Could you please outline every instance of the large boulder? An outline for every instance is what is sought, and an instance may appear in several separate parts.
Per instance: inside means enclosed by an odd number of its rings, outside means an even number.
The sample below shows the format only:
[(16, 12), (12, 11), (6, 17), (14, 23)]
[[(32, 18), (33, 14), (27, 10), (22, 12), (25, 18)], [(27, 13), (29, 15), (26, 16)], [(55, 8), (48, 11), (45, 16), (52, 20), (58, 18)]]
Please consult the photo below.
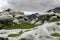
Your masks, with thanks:
[(23, 19), (24, 17), (24, 15), (18, 14), (17, 15), (16, 13), (15, 18), (19, 19)]
[(6, 24), (10, 21), (13, 20), (13, 16), (11, 15), (4, 15), (4, 14), (0, 16), (0, 23), (5, 24)]

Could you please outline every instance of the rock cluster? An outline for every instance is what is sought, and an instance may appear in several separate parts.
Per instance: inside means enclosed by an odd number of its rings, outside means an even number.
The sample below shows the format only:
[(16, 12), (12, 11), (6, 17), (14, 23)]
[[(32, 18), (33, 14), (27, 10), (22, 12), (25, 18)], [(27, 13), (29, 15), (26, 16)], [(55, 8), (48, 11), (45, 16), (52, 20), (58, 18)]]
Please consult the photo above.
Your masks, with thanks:
[[(44, 13), (33, 13), (30, 15), (24, 15), (24, 12), (16, 11), (18, 10), (6, 9), (8, 10), (4, 10), (3, 12), (0, 12), (0, 24), (6, 24), (10, 21), (12, 20), (14, 24), (20, 24), (19, 20), (24, 20), (22, 21), (27, 22), (33, 24), (37, 23), (37, 22), (42, 21), (42, 23), (43, 25), (44, 21), (55, 20), (53, 19), (60, 18), (60, 14), (58, 13), (54, 14), (56, 13), (46, 13), (48, 12)], [(40, 25), (41, 22), (39, 23)]]

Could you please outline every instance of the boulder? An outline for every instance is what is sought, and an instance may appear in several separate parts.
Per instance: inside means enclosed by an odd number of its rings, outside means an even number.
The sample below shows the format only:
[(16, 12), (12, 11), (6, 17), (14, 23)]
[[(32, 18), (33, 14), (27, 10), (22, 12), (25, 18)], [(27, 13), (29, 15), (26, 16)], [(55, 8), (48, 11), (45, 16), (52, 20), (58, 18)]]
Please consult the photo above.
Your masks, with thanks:
[(48, 20), (52, 20), (57, 19), (57, 16), (53, 16)]
[(19, 19), (14, 19), (13, 22), (15, 24), (20, 24), (18, 20)]
[(24, 15), (18, 14), (14, 16), (16, 17), (15, 18), (19, 19), (23, 19)]

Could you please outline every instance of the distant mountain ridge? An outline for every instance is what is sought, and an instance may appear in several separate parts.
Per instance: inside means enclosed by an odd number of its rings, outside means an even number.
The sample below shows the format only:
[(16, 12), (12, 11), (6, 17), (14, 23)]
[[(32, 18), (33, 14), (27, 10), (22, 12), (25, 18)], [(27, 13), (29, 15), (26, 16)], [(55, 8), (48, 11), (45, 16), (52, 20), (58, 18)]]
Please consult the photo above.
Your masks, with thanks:
[(55, 7), (57, 8), (51, 9), (48, 11), (46, 12), (49, 12), (60, 13), (60, 7)]

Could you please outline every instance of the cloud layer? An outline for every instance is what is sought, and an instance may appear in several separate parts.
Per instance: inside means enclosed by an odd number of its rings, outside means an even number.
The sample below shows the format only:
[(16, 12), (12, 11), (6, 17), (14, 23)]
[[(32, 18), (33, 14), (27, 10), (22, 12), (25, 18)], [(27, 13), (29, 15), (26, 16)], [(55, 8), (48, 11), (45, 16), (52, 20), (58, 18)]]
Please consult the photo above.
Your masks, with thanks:
[(40, 11), (38, 12), (42, 11), (46, 11), (53, 8), (58, 7), (60, 6), (60, 0), (8, 0), (8, 3), (11, 5), (9, 6), (15, 9), (19, 9), (25, 11)]
[(4, 9), (8, 7), (15, 9), (18, 9), (24, 11), (37, 11), (38, 12), (43, 11), (47, 11), (48, 10), (56, 7), (60, 7), (60, 0), (7, 0), (3, 1), (5, 0), (0, 0), (0, 9)]

